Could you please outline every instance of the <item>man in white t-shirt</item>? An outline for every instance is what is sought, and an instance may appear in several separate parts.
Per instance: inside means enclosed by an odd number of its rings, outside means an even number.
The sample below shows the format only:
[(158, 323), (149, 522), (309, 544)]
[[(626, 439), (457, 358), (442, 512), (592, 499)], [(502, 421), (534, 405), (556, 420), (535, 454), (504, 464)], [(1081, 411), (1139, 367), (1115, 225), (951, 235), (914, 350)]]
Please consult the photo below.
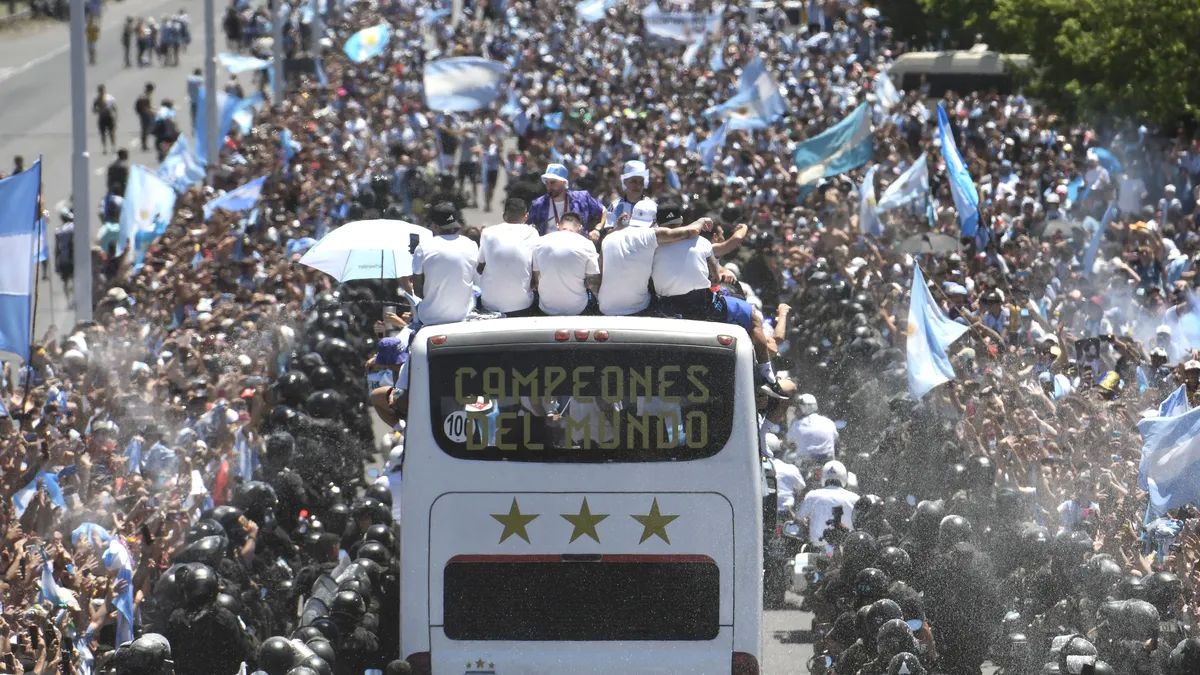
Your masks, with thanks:
[(606, 214), (606, 218), (596, 227), (610, 229), (615, 228), (622, 216), (632, 216), (634, 209), (642, 202), (649, 202), (651, 206), (656, 206), (653, 201), (643, 195), (649, 183), (649, 171), (644, 162), (636, 160), (625, 162), (621, 178), (624, 189), (622, 197), (613, 202)]
[(793, 510), (797, 505), (797, 499), (805, 492), (806, 484), (799, 468), (779, 457), (782, 447), (780, 440), (775, 434), (769, 433), (765, 437), (765, 443), (764, 454), (772, 463), (776, 476), (777, 498), (777, 511), (783, 519), (791, 519)]
[(787, 441), (797, 460), (803, 463), (823, 464), (835, 458), (835, 451), (839, 433), (834, 422), (827, 417), (818, 414), (818, 402), (812, 394), (801, 394), (797, 400), (799, 404), (796, 417), (788, 428)]
[(537, 290), (540, 310), (547, 315), (577, 315), (595, 311), (595, 303), (593, 294), (600, 284), (599, 257), (594, 245), (588, 238), (580, 236), (584, 226), (578, 214), (571, 212), (562, 215), (557, 224), (557, 230), (541, 236), (534, 251), (531, 271), (537, 275)]
[(528, 316), (536, 312), (535, 301), (536, 273), (532, 271), (533, 253), (540, 239), (534, 227), (525, 223), (527, 210), (526, 203), (520, 197), (506, 200), (504, 212), (504, 223), (487, 227), (482, 230), (479, 252), (480, 287), (482, 291), (481, 302), (488, 311), (500, 312), (508, 316)]
[[(743, 326), (754, 344), (760, 378), (774, 385), (775, 379), (770, 360), (770, 349), (762, 324), (762, 317), (746, 300), (732, 295), (714, 293), (712, 287), (719, 283), (720, 273), (711, 242), (704, 238), (697, 237), (658, 246), (655, 252), (651, 276), (658, 299), (660, 312), (668, 316), (678, 316), (684, 319), (718, 321)], [(664, 218), (660, 208), (659, 227), (677, 227), (682, 225), (682, 211), (673, 212), (670, 219)]]
[(703, 231), (712, 230), (712, 220), (703, 218), (685, 227), (671, 228), (653, 228), (660, 212), (667, 221), (681, 216), (682, 210), (678, 204), (665, 204), (660, 207), (647, 198), (636, 203), (631, 213), (622, 215), (615, 224), (616, 230), (603, 239), (601, 246), (602, 281), (598, 295), (599, 307), (602, 314), (620, 316), (637, 314), (646, 310), (651, 302), (649, 283), (658, 246), (697, 237)]
[(416, 321), (423, 326), (451, 323), (464, 320), (475, 307), (474, 285), (479, 253), (477, 244), (458, 233), (462, 226), (452, 203), (442, 201), (430, 210), (430, 219), (435, 236), (418, 245), (413, 255), (413, 275), (411, 279), (411, 290), (422, 299), (416, 309)]
[[(801, 503), (797, 513), (797, 517), (808, 522), (810, 542), (823, 541), (824, 532), (830, 527), (829, 522), (833, 517), (835, 508), (841, 508), (841, 525), (848, 531), (853, 531), (854, 508), (860, 496), (844, 488), (848, 480), (848, 472), (841, 462), (831, 461), (822, 468), (823, 487), (808, 492)], [(832, 552), (833, 547), (826, 541), (826, 552)]]

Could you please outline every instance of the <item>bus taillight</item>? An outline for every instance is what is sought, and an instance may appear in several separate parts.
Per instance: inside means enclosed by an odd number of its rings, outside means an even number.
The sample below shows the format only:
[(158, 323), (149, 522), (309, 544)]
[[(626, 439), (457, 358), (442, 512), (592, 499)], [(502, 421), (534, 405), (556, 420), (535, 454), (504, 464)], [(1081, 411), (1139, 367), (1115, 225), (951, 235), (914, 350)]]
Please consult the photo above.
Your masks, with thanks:
[[(406, 660), (410, 664), (412, 675), (431, 675), (432, 671), (431, 664), (431, 657), (429, 652), (418, 652), (409, 655)], [(754, 672), (757, 673), (757, 665)]]
[(718, 335), (717, 339), (720, 345), (727, 346), (733, 344), (734, 338), (728, 335)]
[(555, 332), (555, 340), (558, 342), (564, 342), (569, 340), (570, 334), (569, 330), (564, 329), (560, 329)]
[(430, 338), (430, 343), (434, 345), (441, 345), (445, 343), (448, 337), (444, 335), (436, 335)]
[[(740, 652), (734, 652), (732, 656), (731, 675), (759, 675), (759, 665), (755, 657), (751, 654)], [(414, 666), (413, 673), (418, 672)], [(410, 664), (412, 662), (410, 656)]]
[(606, 341), (609, 337), (609, 331), (601, 329), (594, 332), (593, 336), (595, 340), (601, 342)]
[(574, 336), (577, 341), (586, 341), (589, 336), (589, 331), (584, 329), (576, 329), (574, 332)]

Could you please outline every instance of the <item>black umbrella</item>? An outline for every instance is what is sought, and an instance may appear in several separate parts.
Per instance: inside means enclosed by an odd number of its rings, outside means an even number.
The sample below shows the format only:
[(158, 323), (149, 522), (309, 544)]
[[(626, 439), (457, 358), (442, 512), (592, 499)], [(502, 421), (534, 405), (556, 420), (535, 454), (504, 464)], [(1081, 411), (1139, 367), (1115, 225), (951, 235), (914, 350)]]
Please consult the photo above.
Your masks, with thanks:
[(1045, 221), (1039, 226), (1034, 229), (1034, 235), (1041, 238), (1046, 239), (1052, 238), (1056, 235), (1060, 235), (1065, 239), (1072, 239), (1077, 237), (1086, 236), (1087, 231), (1083, 224), (1077, 221), (1062, 219), (1054, 219), (1056, 220)]
[(960, 249), (960, 243), (957, 238), (939, 233), (923, 233), (908, 237), (901, 242), (899, 246), (900, 251), (911, 254), (940, 254), (952, 252)]

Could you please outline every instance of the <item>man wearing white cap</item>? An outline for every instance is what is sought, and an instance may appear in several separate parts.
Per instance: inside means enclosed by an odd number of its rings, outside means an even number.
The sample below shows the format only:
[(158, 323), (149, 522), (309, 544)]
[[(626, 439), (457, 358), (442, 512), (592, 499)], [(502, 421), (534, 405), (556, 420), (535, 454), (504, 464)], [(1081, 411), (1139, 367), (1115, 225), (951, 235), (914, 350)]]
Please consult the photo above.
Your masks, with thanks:
[(561, 164), (551, 163), (542, 177), (547, 193), (533, 201), (528, 213), (526, 222), (536, 227), (541, 236), (556, 230), (564, 214), (577, 213), (585, 226), (584, 233), (591, 231), (604, 216), (604, 206), (587, 192), (582, 190), (569, 190), (569, 176), (567, 168)]
[(647, 202), (655, 208), (655, 203), (644, 196), (649, 184), (649, 171), (644, 162), (637, 160), (625, 162), (621, 179), (624, 189), (623, 196), (614, 202), (607, 211), (607, 220), (601, 226), (609, 229), (616, 227), (621, 216), (632, 214), (636, 205), (643, 201)]
[(683, 217), (680, 205), (665, 203), (660, 207), (651, 200), (643, 199), (635, 204), (630, 213), (621, 215), (616, 222), (616, 229), (603, 240), (601, 248), (602, 279), (598, 297), (601, 314), (622, 316), (637, 314), (646, 310), (651, 302), (649, 283), (654, 261), (654, 254), (659, 245), (697, 237), (703, 231), (711, 231), (712, 219), (702, 218), (685, 227), (669, 228), (654, 227), (660, 215), (664, 222)]

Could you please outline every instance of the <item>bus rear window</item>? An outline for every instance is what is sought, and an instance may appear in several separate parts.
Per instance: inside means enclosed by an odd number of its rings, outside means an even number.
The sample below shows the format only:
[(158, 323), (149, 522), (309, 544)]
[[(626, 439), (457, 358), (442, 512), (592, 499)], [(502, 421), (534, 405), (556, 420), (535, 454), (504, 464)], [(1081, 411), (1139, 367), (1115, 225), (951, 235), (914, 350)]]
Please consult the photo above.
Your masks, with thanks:
[(566, 641), (602, 641), (647, 640), (694, 641), (715, 639), (719, 632), (719, 569), (713, 561), (675, 562), (450, 562), (444, 570), (444, 632), (452, 640)]
[(688, 460), (711, 456), (720, 450), (731, 436), (734, 401), (734, 352), (728, 349), (670, 345), (510, 345), (503, 350), (446, 350), (429, 355), (431, 422), (436, 441), (449, 455), (463, 459), (545, 462), (634, 462)]

